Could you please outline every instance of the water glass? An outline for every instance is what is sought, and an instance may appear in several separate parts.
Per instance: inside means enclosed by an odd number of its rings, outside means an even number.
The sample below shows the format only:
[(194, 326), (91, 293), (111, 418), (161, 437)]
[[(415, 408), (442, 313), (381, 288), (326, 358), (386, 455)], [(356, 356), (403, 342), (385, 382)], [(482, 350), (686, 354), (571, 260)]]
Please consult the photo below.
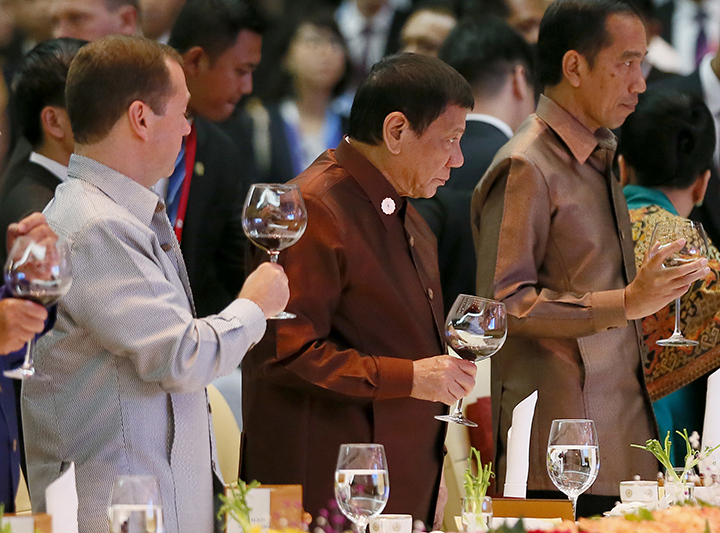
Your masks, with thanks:
[(110, 533), (164, 533), (163, 523), (162, 504), (158, 480), (152, 476), (118, 476), (115, 481), (111, 493), (108, 511)]

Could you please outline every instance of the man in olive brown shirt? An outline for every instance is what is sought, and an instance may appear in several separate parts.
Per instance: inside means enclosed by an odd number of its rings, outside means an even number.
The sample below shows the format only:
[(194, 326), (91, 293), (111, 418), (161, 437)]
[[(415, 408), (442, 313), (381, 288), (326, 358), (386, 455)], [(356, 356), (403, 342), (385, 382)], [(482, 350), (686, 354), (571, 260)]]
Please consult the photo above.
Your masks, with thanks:
[(474, 106), (469, 84), (453, 69), (438, 59), (407, 53), (380, 61), (356, 94), (349, 122), (349, 135), (293, 181), (300, 186), (308, 211), (308, 228), (301, 240), (280, 255), (292, 286), (289, 308), (298, 318), (272, 323), (267, 337), (243, 362), (244, 436), (242, 478), (267, 483), (302, 483), (305, 509), (315, 517), (334, 500), (334, 473), (340, 443), (375, 442), (385, 445), (391, 490), (385, 513), (408, 513), (432, 526), (440, 482), (446, 424), (433, 418), (473, 388), (475, 365), (444, 354), (443, 313), (435, 239), (432, 232), (405, 197), (430, 197), (449, 177), (451, 168), (463, 164), (459, 141), (465, 129), (466, 112)]
[(708, 273), (704, 260), (676, 268), (662, 268), (662, 260), (681, 247), (679, 241), (659, 251), (655, 247), (636, 276), (629, 217), (620, 186), (610, 169), (617, 141), (609, 129), (618, 128), (633, 110), (645, 85), (640, 66), (646, 51), (645, 29), (637, 13), (627, 4), (611, 0), (558, 0), (549, 8), (542, 21), (538, 46), (538, 78), (544, 89), (535, 114), (528, 118), (508, 144), (502, 149), (474, 192), (472, 218), (478, 262), (478, 293), (505, 301), (510, 318), (508, 342), (493, 359), (492, 384), (498, 484), (501, 490), (505, 472), (505, 442), (514, 406), (536, 389), (539, 393), (530, 446), (529, 496), (554, 489), (546, 470), (546, 451), (551, 421), (557, 418), (593, 418), (597, 427), (602, 465), (590, 493), (613, 498), (589, 497), (591, 511), (612, 507), (620, 482), (639, 474), (646, 479), (654, 479), (658, 467), (651, 454), (629, 447), (658, 435), (640, 368), (640, 338), (635, 320), (655, 312), (686, 291), (690, 283)]

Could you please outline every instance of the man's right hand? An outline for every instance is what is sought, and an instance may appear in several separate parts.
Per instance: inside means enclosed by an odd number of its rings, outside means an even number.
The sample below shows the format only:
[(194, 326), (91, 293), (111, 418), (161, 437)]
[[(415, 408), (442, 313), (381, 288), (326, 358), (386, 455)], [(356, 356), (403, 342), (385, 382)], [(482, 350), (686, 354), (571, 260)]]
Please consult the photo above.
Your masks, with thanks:
[(707, 266), (707, 259), (703, 258), (677, 267), (664, 267), (663, 262), (673, 254), (681, 250), (685, 243), (684, 238), (663, 246), (654, 244), (648, 252), (635, 278), (625, 289), (625, 304), (626, 316), (628, 320), (640, 319), (655, 313), (677, 298), (686, 293), (692, 283), (707, 276), (711, 271)]
[(48, 314), (47, 310), (41, 305), (25, 300), (13, 298), (6, 298), (0, 301), (0, 355), (5, 355), (21, 349), (35, 334), (43, 331)]
[(471, 392), (474, 386), (477, 369), (476, 365), (472, 362), (447, 355), (437, 356), (413, 361), (413, 382), (411, 396), (417, 399), (440, 402), (451, 405)]
[(289, 300), (289, 281), (281, 265), (269, 263), (262, 263), (257, 269), (250, 274), (244, 284), (238, 296), (240, 298), (246, 298), (256, 303), (262, 310), (266, 318), (269, 318), (284, 310)]

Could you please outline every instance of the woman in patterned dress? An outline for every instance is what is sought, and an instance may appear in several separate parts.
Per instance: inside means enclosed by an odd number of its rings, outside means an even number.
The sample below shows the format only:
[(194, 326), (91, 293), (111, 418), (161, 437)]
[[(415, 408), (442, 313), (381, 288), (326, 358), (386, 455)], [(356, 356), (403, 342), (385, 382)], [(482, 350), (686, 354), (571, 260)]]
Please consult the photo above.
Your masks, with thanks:
[[(636, 261), (639, 266), (650, 245), (653, 228), (660, 222), (687, 218), (695, 205), (702, 203), (711, 175), (715, 138), (714, 121), (702, 99), (687, 94), (663, 91), (648, 91), (641, 99), (634, 114), (630, 115), (621, 130), (618, 161), (622, 180), (633, 226)], [(705, 402), (707, 375), (720, 366), (720, 302), (720, 251), (709, 242), (708, 259), (712, 273), (692, 286), (682, 298), (680, 313), (684, 336), (700, 342), (697, 346), (678, 347), (658, 346), (656, 341), (670, 336), (674, 328), (674, 304), (644, 319), (642, 326), (645, 344), (644, 367), (647, 388), (651, 398), (662, 438), (670, 431), (673, 438), (674, 462), (677, 467), (682, 465), (686, 447), (675, 430), (702, 431)]]

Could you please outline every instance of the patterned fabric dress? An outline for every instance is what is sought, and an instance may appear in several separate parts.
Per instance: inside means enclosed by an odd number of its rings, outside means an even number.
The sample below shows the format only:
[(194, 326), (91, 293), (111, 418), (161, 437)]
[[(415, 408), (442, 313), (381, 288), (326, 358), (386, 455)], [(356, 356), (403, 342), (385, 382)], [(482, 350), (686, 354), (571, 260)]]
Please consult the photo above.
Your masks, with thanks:
[[(683, 333), (687, 338), (699, 341), (699, 345), (684, 347), (664, 347), (656, 345), (656, 341), (670, 336), (674, 328), (675, 305), (671, 304), (644, 319), (642, 327), (646, 350), (644, 354), (644, 369), (648, 392), (653, 402), (664, 397), (712, 371), (720, 366), (720, 283), (720, 251), (709, 242), (708, 259), (712, 273), (696, 284), (681, 298), (681, 324)], [(656, 205), (648, 205), (630, 210), (635, 246), (636, 263), (639, 268), (650, 245), (653, 229), (659, 222), (682, 218)]]

